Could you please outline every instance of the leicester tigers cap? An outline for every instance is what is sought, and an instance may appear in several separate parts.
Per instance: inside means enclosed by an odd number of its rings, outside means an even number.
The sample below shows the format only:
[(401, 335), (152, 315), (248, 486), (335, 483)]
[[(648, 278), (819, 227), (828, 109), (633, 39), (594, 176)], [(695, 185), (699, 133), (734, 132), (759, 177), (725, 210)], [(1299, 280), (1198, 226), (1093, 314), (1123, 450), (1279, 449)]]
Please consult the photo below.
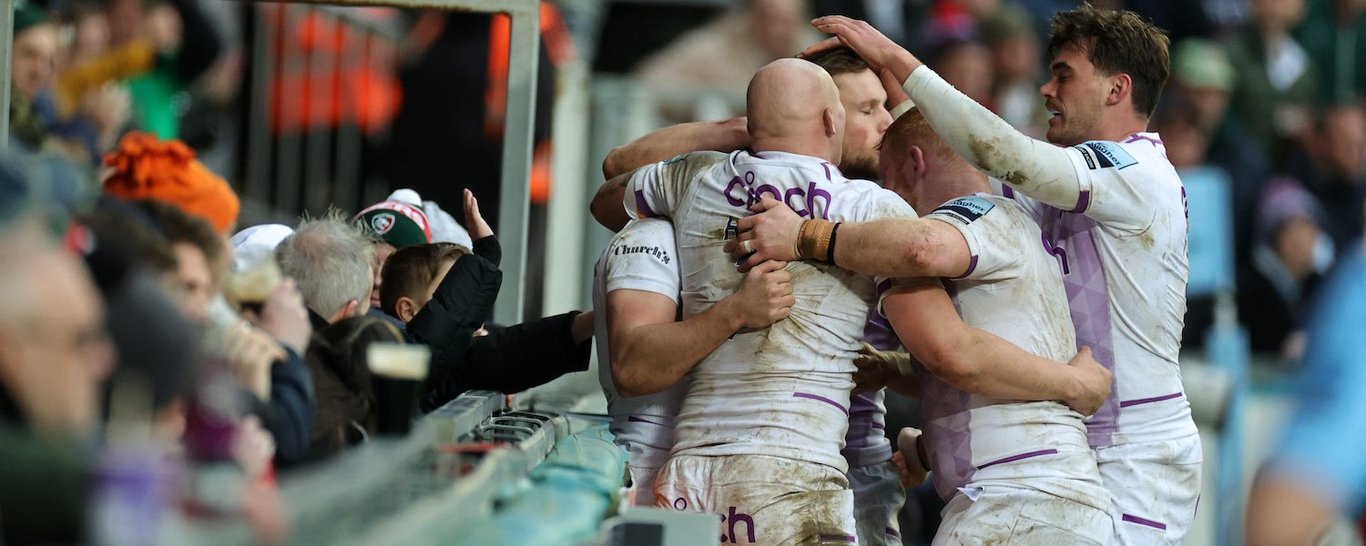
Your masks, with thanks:
[(421, 209), (408, 204), (395, 201), (385, 201), (362, 210), (355, 218), (369, 234), (375, 238), (391, 244), (397, 249), (430, 243), (431, 235), (429, 224), (426, 216)]

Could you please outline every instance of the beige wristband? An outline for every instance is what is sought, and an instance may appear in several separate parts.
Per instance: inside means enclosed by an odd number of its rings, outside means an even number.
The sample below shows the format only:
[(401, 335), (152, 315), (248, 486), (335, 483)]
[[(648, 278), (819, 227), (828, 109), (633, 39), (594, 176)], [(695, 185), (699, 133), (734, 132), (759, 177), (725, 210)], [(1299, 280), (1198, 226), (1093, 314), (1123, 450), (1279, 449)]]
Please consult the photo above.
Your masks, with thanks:
[(815, 259), (827, 262), (831, 262), (830, 249), (831, 236), (836, 224), (826, 220), (806, 220), (800, 225), (797, 242), (797, 259)]

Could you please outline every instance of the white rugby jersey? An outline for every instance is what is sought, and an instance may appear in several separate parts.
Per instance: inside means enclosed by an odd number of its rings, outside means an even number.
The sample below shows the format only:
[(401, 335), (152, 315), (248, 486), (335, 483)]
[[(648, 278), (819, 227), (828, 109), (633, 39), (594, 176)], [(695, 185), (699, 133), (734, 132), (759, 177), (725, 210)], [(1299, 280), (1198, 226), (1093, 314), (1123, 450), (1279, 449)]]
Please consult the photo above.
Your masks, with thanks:
[(612, 420), (610, 426), (616, 443), (628, 449), (630, 467), (657, 469), (662, 466), (673, 446), (673, 427), (687, 379), (664, 391), (649, 395), (623, 398), (616, 389), (612, 378), (606, 319), (606, 295), (612, 291), (626, 289), (658, 293), (678, 302), (680, 287), (679, 267), (672, 224), (660, 219), (641, 219), (632, 221), (613, 237), (595, 265), (593, 304), (595, 310), (595, 342), (598, 354), (599, 380), (608, 402), (608, 412)]
[(1076, 205), (1067, 210), (1041, 203), (1001, 185), (1003, 195), (1014, 198), (1034, 216), (1063, 271), (1079, 346), (1091, 346), (1096, 359), (1116, 375), (1112, 396), (1088, 422), (1092, 447), (1176, 439), (1197, 433), (1182, 385), (1178, 360), (1186, 304), (1188, 219), (1185, 190), (1157, 133), (1135, 133), (1122, 142), (1092, 141), (1065, 149), (1082, 187)]
[[(674, 452), (695, 455), (769, 455), (824, 464), (846, 472), (846, 463), (840, 452), (848, 424), (853, 362), (875, 294), (875, 280), (832, 266), (807, 261), (789, 264), (796, 301), (789, 317), (765, 329), (739, 332), (696, 366), (676, 423)], [(739, 218), (751, 214), (748, 208), (767, 194), (786, 203), (801, 216), (847, 222), (896, 217), (914, 217), (914, 211), (897, 195), (869, 181), (845, 179), (835, 166), (817, 158), (786, 153), (737, 151), (731, 153), (695, 152), (640, 169), (631, 179), (624, 203), (633, 217), (672, 217), (681, 261), (683, 315), (693, 316), (735, 291), (744, 278), (723, 249)]]
[[(885, 388), (872, 392), (855, 393), (851, 395), (849, 426), (842, 453), (851, 467), (872, 465), (885, 463), (892, 458), (891, 442), (886, 436), (885, 416), (887, 411), (885, 404)], [(905, 350), (888, 321), (874, 310), (870, 311), (864, 334), (864, 342), (880, 350)]]
[[(921, 400), (926, 422), (924, 436), (938, 494), (947, 501), (958, 488), (998, 482), (1033, 488), (1105, 510), (1109, 500), (1096, 465), (1076, 465), (1076, 455), (1094, 461), (1082, 416), (1061, 403), (1048, 401), (1030, 402), (1007, 401), (961, 391), (929, 373), (921, 373)], [(967, 272), (945, 285), (966, 324), (998, 336), (1031, 353), (1065, 363), (1075, 355), (1074, 334), (1058, 263), (1044, 250), (1039, 228), (1019, 205), (1003, 197), (981, 194), (951, 200), (925, 217), (953, 225), (966, 240), (972, 256)], [(928, 282), (922, 279), (894, 281), (893, 294), (901, 284)], [(1069, 456), (1066, 465), (1057, 461), (1059, 454)]]
[(1013, 192), (1040, 223), (1051, 249), (1062, 265), (1079, 345), (1092, 346), (1096, 359), (1113, 371), (1116, 378), (1111, 399), (1087, 422), (1092, 447), (1178, 439), (1197, 433), (1180, 379), (1178, 356), (1186, 306), (1188, 217), (1184, 189), (1156, 133), (1134, 133), (1121, 142), (1093, 141), (1062, 148), (1024, 136), (922, 65), (902, 85), (937, 132), (960, 156), (1019, 191)]

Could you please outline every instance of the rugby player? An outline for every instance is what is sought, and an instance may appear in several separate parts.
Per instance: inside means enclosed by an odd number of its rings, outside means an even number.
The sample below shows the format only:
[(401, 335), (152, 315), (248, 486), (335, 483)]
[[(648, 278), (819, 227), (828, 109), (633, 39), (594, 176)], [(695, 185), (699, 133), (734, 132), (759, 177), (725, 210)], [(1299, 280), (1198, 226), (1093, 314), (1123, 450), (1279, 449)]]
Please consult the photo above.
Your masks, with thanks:
[(665, 220), (645, 218), (631, 222), (612, 239), (596, 264), (594, 289), (595, 333), (599, 362), (599, 380), (607, 399), (613, 437), (628, 453), (628, 467), (633, 480), (634, 504), (652, 506), (655, 475), (667, 458), (673, 444), (673, 424), (686, 383), (683, 378), (702, 359), (740, 328), (762, 328), (786, 316), (794, 300), (791, 294), (791, 275), (782, 269), (787, 264), (772, 260), (750, 271), (740, 289), (704, 311), (677, 323), (681, 275), (672, 224)]
[[(900, 82), (938, 133), (959, 154), (1004, 184), (1002, 192), (1030, 211), (1063, 271), (1078, 345), (1094, 347), (1096, 358), (1115, 373), (1113, 395), (1088, 422), (1088, 435), (1112, 498), (1115, 544), (1181, 544), (1193, 518), (1200, 491), (1201, 445), (1181, 383), (1178, 358), (1185, 308), (1187, 225), (1184, 189), (1157, 134), (1143, 131), (1169, 73), (1168, 41), (1161, 31), (1131, 12), (1101, 10), (1088, 6), (1056, 15), (1049, 47), (1051, 79), (1040, 88), (1051, 117), (1046, 142), (1034, 141), (958, 91), (913, 56), (864, 22), (836, 16), (815, 19), (813, 26), (835, 36), (808, 50), (807, 54), (842, 44), (853, 49), (883, 76)], [(916, 261), (933, 259), (934, 251), (910, 254), (906, 240), (886, 236), (897, 228), (875, 224), (841, 226), (834, 262), (860, 272), (899, 275), (914, 272)], [(792, 246), (802, 221), (773, 203), (770, 213), (741, 221), (742, 236), (756, 252), (747, 263), (800, 257)]]

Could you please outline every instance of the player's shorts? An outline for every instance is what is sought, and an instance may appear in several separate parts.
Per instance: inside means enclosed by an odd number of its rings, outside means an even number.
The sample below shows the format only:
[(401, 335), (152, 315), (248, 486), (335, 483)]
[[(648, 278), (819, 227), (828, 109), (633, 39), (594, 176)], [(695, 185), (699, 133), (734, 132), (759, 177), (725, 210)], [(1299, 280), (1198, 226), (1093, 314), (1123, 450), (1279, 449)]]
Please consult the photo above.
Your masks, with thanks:
[(654, 487), (657, 474), (659, 469), (655, 467), (629, 465), (628, 468), (633, 484), (629, 491), (632, 505), (649, 507), (654, 505)]
[(848, 476), (854, 497), (855, 517), (860, 546), (898, 546), (902, 544), (898, 520), (898, 514), (905, 502), (905, 492), (900, 483), (899, 474), (894, 464), (889, 461), (883, 463), (851, 467)]
[(1111, 543), (1120, 546), (1147, 546), (1182, 545), (1194, 518), (1201, 489), (1202, 446), (1198, 433), (1180, 439), (1157, 442), (1124, 444), (1096, 449), (1099, 467), (1105, 486), (1111, 492), (1114, 538)]
[(931, 546), (980, 546), (1004, 544), (1015, 546), (1099, 546), (1107, 544), (1114, 530), (1110, 517), (1105, 510), (1032, 489), (1008, 485), (987, 485), (960, 489), (941, 513), (942, 521)]
[(715, 513), (722, 517), (720, 543), (725, 544), (800, 545), (816, 544), (846, 545), (856, 543), (852, 493), (844, 474), (829, 466), (777, 457), (753, 455), (709, 456), (676, 455), (669, 460), (658, 474), (655, 491), (655, 505), (660, 508)]

